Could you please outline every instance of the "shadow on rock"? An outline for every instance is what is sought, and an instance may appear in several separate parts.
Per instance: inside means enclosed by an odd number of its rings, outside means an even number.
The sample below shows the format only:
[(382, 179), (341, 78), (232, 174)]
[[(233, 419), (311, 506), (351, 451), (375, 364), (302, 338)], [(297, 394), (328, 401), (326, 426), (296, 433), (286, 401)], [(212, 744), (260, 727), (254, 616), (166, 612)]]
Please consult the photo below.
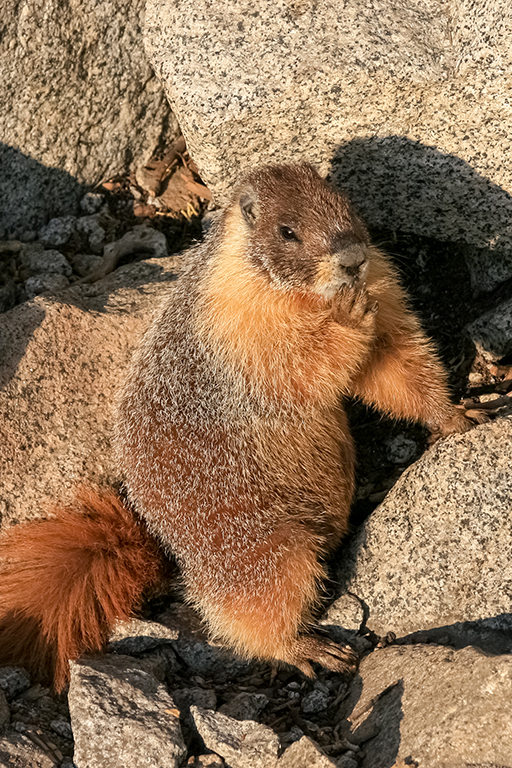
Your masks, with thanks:
[[(467, 243), (473, 285), (480, 290), (490, 290), (498, 283), (512, 276), (512, 196), (503, 189), (478, 173), (463, 160), (402, 136), (387, 136), (353, 140), (338, 148), (332, 160), (330, 175), (333, 181), (346, 189), (360, 213), (374, 226), (400, 231), (411, 231), (410, 221), (414, 220), (414, 232), (446, 241)], [(492, 262), (492, 274), (485, 274), (490, 268)]]
[(460, 622), (431, 629), (418, 631), (397, 639), (396, 644), (402, 645), (432, 643), (454, 648), (457, 650), (469, 646), (477, 647), (486, 654), (495, 655), (508, 654), (512, 653), (512, 613), (504, 613), (497, 616), (474, 621)]
[(363, 684), (362, 680), (358, 675), (352, 684), (348, 702), (352, 711), (345, 713), (351, 723), (350, 732), (347, 737), (350, 742), (362, 747), (378, 735), (379, 739), (379, 748), (378, 763), (372, 763), (372, 768), (393, 768), (397, 758), (401, 741), (400, 724), (403, 718), (402, 700), (404, 691), (403, 680), (398, 680), (386, 688), (367, 704), (362, 707), (358, 705), (362, 692)]
[(48, 167), (11, 146), (0, 142), (0, 166), (2, 171), (0, 179), (0, 228), (12, 235), (17, 236), (22, 233), (38, 229), (53, 217), (75, 214), (81, 197), (88, 189), (67, 172), (58, 168)]
[(24, 310), (16, 310), (16, 318), (12, 313), (5, 313), (0, 319), (0, 391), (5, 388), (16, 372), (18, 365), (24, 354), (27, 345), (36, 330), (44, 320), (45, 312), (42, 307), (32, 303), (24, 306)]

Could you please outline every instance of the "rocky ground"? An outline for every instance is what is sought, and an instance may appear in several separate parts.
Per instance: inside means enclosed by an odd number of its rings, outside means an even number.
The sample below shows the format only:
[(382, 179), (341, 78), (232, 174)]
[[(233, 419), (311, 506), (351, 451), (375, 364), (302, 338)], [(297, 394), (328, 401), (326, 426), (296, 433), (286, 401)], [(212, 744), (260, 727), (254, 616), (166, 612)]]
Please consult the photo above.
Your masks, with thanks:
[[(512, 387), (512, 283), (504, 281), (493, 292), (479, 293), (471, 272), (471, 255), (462, 247), (400, 232), (373, 231), (373, 238), (394, 258), (427, 332), (435, 339), (447, 367), (455, 397), (496, 402), (495, 420), (427, 449), (427, 434), (419, 427), (389, 421), (355, 403), (349, 409), (358, 449), (358, 490), (353, 514), (354, 536), (333, 563), (322, 625), (335, 640), (352, 642), (364, 658), (354, 680), (320, 670), (311, 682), (292, 669), (279, 670), (238, 660), (207, 641), (193, 613), (174, 597), (148, 605), (141, 619), (118, 629), (105, 656), (74, 663), (70, 691), (58, 697), (17, 668), (0, 669), (0, 765), (25, 767), (102, 768), (187, 765), (205, 768), (316, 768), (391, 768), (392, 764), (458, 768), (470, 765), (512, 766), (512, 723), (509, 712), (512, 683), (510, 600), (512, 593), (510, 521), (512, 476), (508, 466), (512, 437), (508, 392)], [(83, 447), (96, 431), (100, 436), (91, 449), (91, 464), (101, 480), (110, 477), (108, 427), (112, 392), (152, 306), (176, 276), (181, 259), (172, 256), (201, 236), (201, 218), (210, 197), (180, 144), (135, 177), (110, 180), (82, 198), (80, 214), (52, 220), (38, 232), (0, 233), (0, 308), (4, 335), (0, 406), (6, 437), (0, 460), (5, 483), (1, 507), (4, 526), (38, 511), (39, 498), (54, 495), (90, 470)], [(85, 436), (69, 424), (66, 408), (80, 419)], [(59, 389), (66, 389), (66, 400), (56, 400)], [(42, 417), (30, 427), (32, 412)], [(340, 580), (349, 592), (340, 596)]]

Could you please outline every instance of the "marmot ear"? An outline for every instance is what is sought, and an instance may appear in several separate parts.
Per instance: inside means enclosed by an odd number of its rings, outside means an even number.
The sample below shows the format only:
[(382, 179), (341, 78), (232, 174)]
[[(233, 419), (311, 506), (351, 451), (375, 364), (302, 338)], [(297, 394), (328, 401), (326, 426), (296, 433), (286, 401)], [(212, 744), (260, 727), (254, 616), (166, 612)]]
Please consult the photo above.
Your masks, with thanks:
[(250, 227), (254, 227), (257, 218), (259, 214), (259, 207), (255, 188), (252, 185), (248, 184), (241, 189), (239, 196), (239, 203), (242, 214)]

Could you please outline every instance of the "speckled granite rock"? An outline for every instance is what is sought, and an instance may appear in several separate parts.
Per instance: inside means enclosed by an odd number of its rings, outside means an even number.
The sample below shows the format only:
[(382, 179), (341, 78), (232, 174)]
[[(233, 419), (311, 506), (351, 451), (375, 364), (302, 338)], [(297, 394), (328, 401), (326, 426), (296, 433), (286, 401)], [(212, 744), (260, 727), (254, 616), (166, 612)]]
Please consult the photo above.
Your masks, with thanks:
[(147, 663), (125, 656), (110, 656), (106, 658), (72, 663), (69, 702), (75, 744), (74, 761), (79, 768), (154, 768), (159, 765), (168, 768), (178, 768), (186, 752), (179, 722), (179, 712), (165, 688), (149, 671)]
[[(358, 675), (353, 682), (346, 705), (353, 729), (348, 739), (356, 742), (364, 740), (364, 757), (360, 768), (388, 768), (392, 765), (408, 765), (407, 758), (420, 768), (478, 768), (506, 768), (512, 765), (512, 717), (510, 706), (512, 691), (512, 656), (489, 657), (470, 647), (457, 651), (440, 647), (413, 646), (404, 648), (394, 647), (376, 651), (363, 660)], [(389, 687), (393, 687), (372, 705), (372, 700)], [(367, 741), (370, 732), (374, 736)]]
[(0, 471), (2, 479), (0, 490), (0, 519), (3, 524), (39, 515), (53, 500), (65, 498), (75, 484), (89, 480), (104, 482), (117, 478), (110, 452), (110, 432), (116, 391), (130, 360), (132, 351), (155, 306), (170, 289), (169, 282), (175, 275), (175, 259), (171, 257), (143, 262), (120, 268), (115, 274), (93, 285), (71, 287), (62, 294), (62, 300), (38, 297), (0, 316)]
[(341, 558), (340, 573), (343, 589), (357, 595), (367, 606), (369, 613), (367, 626), (381, 636), (392, 630), (400, 637), (424, 629), (434, 639), (462, 644), (475, 641), (489, 650), (512, 651), (512, 465), (512, 418), (506, 417), (478, 427), (463, 435), (455, 435), (439, 442), (405, 472), (383, 502), (361, 528)]
[(512, 299), (499, 305), (494, 309), (486, 313), (468, 326), (467, 331), (477, 350), (487, 361), (497, 361), (509, 354), (512, 350)]
[(475, 259), (494, 248), (496, 269), (479, 277), (478, 287), (487, 289), (512, 274), (512, 168), (509, 162), (512, 115), (507, 105), (512, 93), (512, 7), (497, 0), (412, 0), (379, 0), (375, 2), (311, 0), (234, 0), (215, 4), (208, 0), (148, 0), (144, 45), (161, 80), (203, 178), (221, 201), (242, 170), (263, 162), (310, 160), (343, 184), (370, 224), (468, 243)]
[(326, 756), (309, 737), (303, 736), (302, 738), (287, 748), (277, 763), (277, 768), (316, 768), (335, 768), (338, 762)]
[(179, 630), (176, 628), (169, 628), (162, 624), (155, 622), (138, 619), (131, 619), (131, 620), (118, 623), (109, 639), (109, 651), (124, 654), (140, 653), (157, 647), (179, 637)]
[(277, 760), (279, 744), (279, 738), (270, 728), (251, 720), (240, 721), (219, 713), (193, 706), (190, 711), (197, 729), (207, 748), (222, 756), (230, 768), (275, 768)]
[(0, 68), (2, 75), (0, 94), (0, 227), (15, 231), (37, 228), (52, 216), (74, 213), (81, 191), (79, 183), (93, 184), (148, 158), (162, 137), (174, 137), (178, 128), (143, 51), (141, 27), (144, 0), (86, 0), (76, 3), (66, 0), (26, 0), (20, 3), (2, 3), (2, 34), (0, 40)]

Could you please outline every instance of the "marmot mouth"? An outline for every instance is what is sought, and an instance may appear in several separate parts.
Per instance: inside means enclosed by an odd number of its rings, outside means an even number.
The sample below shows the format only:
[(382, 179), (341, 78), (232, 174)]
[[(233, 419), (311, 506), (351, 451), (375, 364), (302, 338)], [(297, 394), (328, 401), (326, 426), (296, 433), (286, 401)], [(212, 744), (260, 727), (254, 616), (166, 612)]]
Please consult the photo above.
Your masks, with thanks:
[(360, 273), (356, 275), (340, 274), (336, 279), (332, 279), (324, 283), (316, 282), (314, 288), (315, 293), (327, 300), (333, 300), (342, 290), (346, 289), (355, 290), (363, 286), (365, 279), (367, 270), (364, 270), (362, 274)]
[(358, 245), (331, 254), (318, 265), (313, 288), (316, 293), (329, 300), (334, 298), (338, 292), (344, 288), (358, 288), (366, 279), (369, 266), (369, 262), (366, 251)]

